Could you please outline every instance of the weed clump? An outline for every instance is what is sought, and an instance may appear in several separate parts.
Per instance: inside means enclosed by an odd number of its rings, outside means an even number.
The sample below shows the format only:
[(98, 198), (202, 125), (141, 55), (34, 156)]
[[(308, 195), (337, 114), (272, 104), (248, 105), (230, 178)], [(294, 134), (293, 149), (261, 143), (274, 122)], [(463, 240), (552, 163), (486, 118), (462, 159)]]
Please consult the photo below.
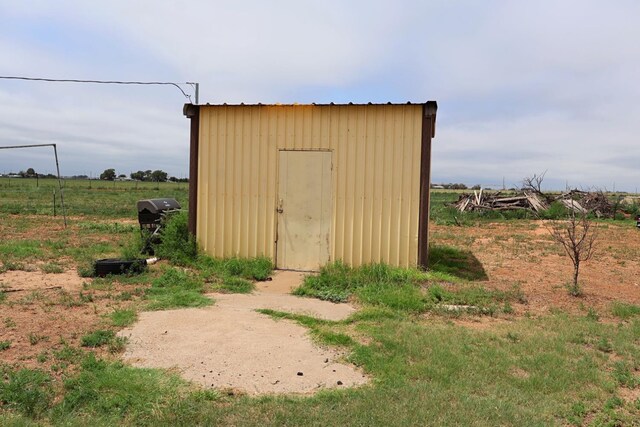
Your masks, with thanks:
[(84, 347), (89, 347), (93, 348), (100, 347), (109, 343), (115, 338), (115, 332), (108, 330), (98, 330), (83, 336), (81, 340), (81, 345)]
[(116, 310), (112, 312), (110, 316), (113, 326), (118, 327), (125, 327), (130, 325), (134, 323), (137, 319), (137, 313), (133, 310), (127, 309), (122, 310)]
[(622, 302), (614, 302), (611, 307), (611, 311), (613, 315), (621, 319), (626, 320), (631, 318), (635, 316), (640, 316), (640, 306), (635, 305)]
[(162, 310), (181, 307), (200, 307), (212, 304), (212, 300), (202, 295), (204, 288), (204, 281), (193, 273), (172, 267), (165, 269), (161, 276), (153, 280), (151, 288), (147, 289), (145, 295), (151, 301), (146, 308), (150, 310)]
[(224, 279), (220, 288), (229, 291), (233, 293), (250, 293), (254, 288), (253, 284), (249, 281), (245, 279), (237, 277), (229, 277)]
[(266, 257), (244, 258), (237, 257), (225, 258), (213, 258), (206, 256), (200, 256), (197, 263), (197, 267), (202, 271), (203, 277), (206, 280), (216, 277), (224, 279), (230, 277), (237, 277), (249, 280), (265, 281), (270, 275), (273, 269), (273, 265), (272, 260)]
[[(392, 267), (385, 264), (372, 264), (354, 268), (340, 262), (335, 262), (323, 267), (318, 275), (307, 276), (303, 284), (292, 293), (296, 295), (313, 297), (334, 302), (344, 302), (352, 298), (368, 305), (402, 312), (419, 313), (434, 309), (443, 304), (473, 307), (470, 312), (482, 314), (493, 314), (499, 311), (513, 312), (510, 301), (523, 301), (524, 297), (517, 285), (510, 291), (488, 290), (480, 286), (462, 283), (446, 288), (442, 285), (430, 283), (441, 278), (443, 273), (426, 272), (415, 269)], [(443, 276), (450, 277), (447, 273)]]
[(198, 253), (197, 245), (194, 236), (188, 232), (188, 217), (187, 212), (176, 212), (168, 217), (165, 221), (161, 230), (161, 239), (160, 243), (154, 245), (155, 254), (159, 257), (169, 260), (174, 264), (183, 266), (192, 264), (196, 261)]
[(345, 302), (353, 295), (357, 296), (359, 300), (374, 305), (381, 305), (400, 310), (415, 311), (423, 311), (425, 307), (425, 302), (417, 283), (428, 279), (428, 274), (418, 270), (397, 268), (382, 264), (375, 264), (367, 265), (357, 268), (352, 268), (341, 262), (335, 262), (323, 267), (318, 276), (307, 276), (302, 286), (294, 291), (294, 295), (309, 296), (334, 302)]
[(94, 354), (89, 354), (82, 362), (81, 370), (79, 374), (65, 382), (65, 395), (63, 400), (54, 410), (55, 418), (61, 422), (66, 417), (74, 417), (80, 414), (98, 416), (111, 420), (111, 424), (120, 424), (122, 419), (127, 416), (135, 418), (149, 418), (160, 405), (166, 405), (183, 383), (174, 375), (167, 375), (164, 371), (129, 367), (119, 362), (108, 362), (97, 359)]
[(38, 418), (45, 411), (49, 408), (53, 398), (53, 390), (51, 384), (51, 378), (45, 373), (39, 370), (22, 369), (17, 371), (11, 371), (0, 377), (0, 403), (18, 411), (27, 416)]
[(568, 211), (564, 204), (559, 201), (553, 201), (546, 210), (539, 212), (539, 216), (541, 219), (554, 220), (558, 220), (566, 218), (569, 212)]
[(235, 293), (250, 293), (254, 289), (253, 280), (263, 281), (268, 279), (273, 269), (273, 263), (269, 258), (265, 257), (246, 258), (234, 257), (225, 259), (217, 258), (212, 258), (204, 255), (200, 255), (196, 264), (196, 268), (200, 270), (200, 275), (204, 281), (212, 284), (212, 289)]

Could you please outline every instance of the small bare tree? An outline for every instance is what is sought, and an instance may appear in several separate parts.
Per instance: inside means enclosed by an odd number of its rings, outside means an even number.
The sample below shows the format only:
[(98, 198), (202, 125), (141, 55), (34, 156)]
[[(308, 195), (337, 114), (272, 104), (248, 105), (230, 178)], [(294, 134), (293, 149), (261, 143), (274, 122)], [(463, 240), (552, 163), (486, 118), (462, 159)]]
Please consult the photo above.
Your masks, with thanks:
[(587, 216), (587, 212), (576, 213), (576, 209), (570, 209), (570, 215), (568, 221), (556, 222), (552, 225), (548, 229), (553, 239), (562, 245), (565, 251), (571, 260), (574, 268), (573, 281), (569, 288), (570, 295), (579, 296), (581, 291), (578, 281), (579, 272), (581, 263), (589, 260), (592, 256), (594, 252), (597, 235), (597, 229), (592, 222)]
[(542, 184), (544, 180), (547, 171), (542, 172), (544, 173), (538, 174), (533, 174), (533, 176), (529, 176), (524, 178), (522, 182), (521, 188), (523, 191), (527, 191), (532, 192), (543, 198), (549, 204), (552, 200), (542, 190)]

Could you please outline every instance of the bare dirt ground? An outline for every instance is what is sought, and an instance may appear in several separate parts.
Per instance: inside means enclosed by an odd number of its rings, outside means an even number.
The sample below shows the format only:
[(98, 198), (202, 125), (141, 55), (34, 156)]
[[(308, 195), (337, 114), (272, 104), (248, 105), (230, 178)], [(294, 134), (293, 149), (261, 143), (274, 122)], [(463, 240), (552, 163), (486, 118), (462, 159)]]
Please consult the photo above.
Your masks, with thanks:
[[(8, 271), (0, 274), (0, 288), (7, 290), (5, 302), (0, 306), (0, 341), (9, 341), (12, 345), (0, 353), (0, 362), (31, 368), (50, 368), (61, 363), (54, 357), (54, 353), (68, 346), (79, 346), (81, 337), (99, 327), (105, 323), (105, 316), (117, 308), (130, 304), (129, 302), (114, 300), (112, 291), (84, 290), (83, 284), (92, 280), (79, 277), (75, 270), (67, 270), (58, 274), (46, 274), (39, 271)], [(63, 369), (53, 369), (54, 373), (63, 374)]]
[(574, 313), (584, 313), (590, 306), (606, 319), (612, 302), (619, 301), (640, 305), (640, 231), (631, 226), (599, 224), (596, 251), (592, 259), (582, 264), (579, 281), (583, 290), (583, 297), (573, 297), (568, 294), (566, 284), (571, 281), (573, 269), (572, 263), (559, 244), (553, 241), (543, 223), (523, 222), (486, 223), (478, 227), (448, 227), (432, 225), (432, 241), (437, 244), (446, 244), (471, 251), (484, 268), (489, 280), (480, 282), (485, 287), (506, 290), (518, 285), (525, 295), (528, 303), (515, 307), (518, 313), (547, 314), (550, 310), (559, 309)]
[(201, 309), (189, 309), (142, 313), (138, 322), (119, 333), (130, 340), (123, 358), (134, 366), (176, 369), (183, 377), (207, 387), (231, 389), (250, 394), (277, 393), (310, 393), (325, 388), (349, 387), (367, 383), (367, 377), (355, 367), (340, 361), (344, 354), (335, 348), (323, 348), (312, 341), (306, 328), (287, 320), (275, 320), (254, 310), (259, 309), (270, 309), (308, 315), (329, 320), (339, 320), (347, 317), (356, 310), (349, 305), (296, 297), (278, 291), (289, 291), (300, 283), (301, 274), (292, 272), (276, 272), (272, 281), (261, 284), (259, 289), (250, 295), (228, 294), (210, 294), (216, 301), (214, 306)]

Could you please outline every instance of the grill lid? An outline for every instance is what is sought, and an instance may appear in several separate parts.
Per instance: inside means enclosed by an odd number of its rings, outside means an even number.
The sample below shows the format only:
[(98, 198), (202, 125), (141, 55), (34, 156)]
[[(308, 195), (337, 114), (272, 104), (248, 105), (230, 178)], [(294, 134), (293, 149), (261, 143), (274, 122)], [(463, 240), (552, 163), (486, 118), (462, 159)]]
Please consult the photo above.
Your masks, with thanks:
[(174, 199), (170, 198), (159, 198), (157, 199), (151, 199), (141, 200), (137, 202), (138, 213), (142, 213), (145, 212), (157, 214), (169, 210), (182, 209), (178, 202)]

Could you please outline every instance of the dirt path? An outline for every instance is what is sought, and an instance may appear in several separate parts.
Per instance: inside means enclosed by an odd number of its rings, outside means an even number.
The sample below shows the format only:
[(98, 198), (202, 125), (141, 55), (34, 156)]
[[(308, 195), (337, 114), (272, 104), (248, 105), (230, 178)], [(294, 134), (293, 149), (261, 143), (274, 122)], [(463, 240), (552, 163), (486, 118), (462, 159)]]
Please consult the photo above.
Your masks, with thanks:
[(338, 304), (312, 299), (295, 297), (286, 293), (299, 284), (302, 274), (292, 272), (278, 272), (271, 281), (260, 284), (255, 292), (249, 295), (229, 294), (211, 294), (216, 301), (214, 306), (200, 309), (188, 309), (141, 313), (139, 321), (132, 327), (121, 331), (120, 335), (130, 338), (124, 358), (137, 367), (177, 368), (185, 378), (208, 387), (235, 389), (248, 394), (279, 393), (311, 393), (323, 388), (348, 387), (364, 384), (368, 379), (353, 366), (339, 362), (343, 354), (337, 349), (322, 348), (311, 341), (306, 328), (287, 320), (276, 321), (255, 311), (259, 307), (308, 315), (330, 320), (339, 320), (347, 317), (356, 310), (348, 304)]

